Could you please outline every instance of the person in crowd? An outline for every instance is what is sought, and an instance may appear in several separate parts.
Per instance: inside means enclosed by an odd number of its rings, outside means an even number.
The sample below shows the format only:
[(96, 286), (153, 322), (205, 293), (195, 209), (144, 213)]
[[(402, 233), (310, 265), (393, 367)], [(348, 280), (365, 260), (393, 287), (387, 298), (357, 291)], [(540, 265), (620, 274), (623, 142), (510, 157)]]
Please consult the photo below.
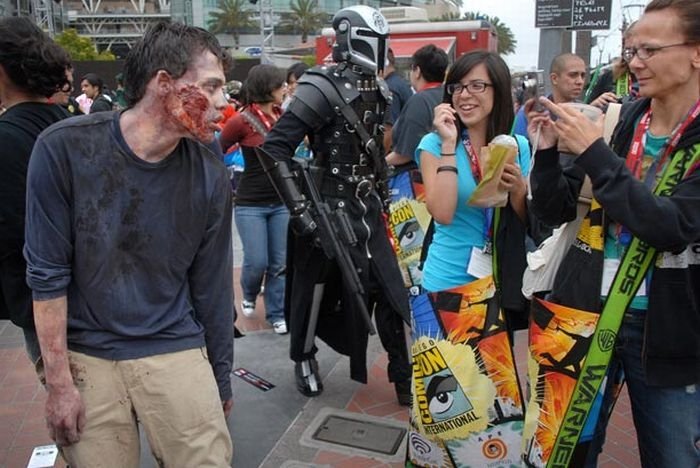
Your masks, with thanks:
[(225, 87), (226, 98), (227, 100), (227, 105), (223, 112), (224, 118), (220, 123), (223, 129), (228, 121), (230, 119), (234, 117), (238, 114), (238, 111), (242, 105), (238, 100), (240, 96), (240, 89), (242, 85), (241, 81), (232, 80), (227, 83)]
[(388, 153), (391, 149), (393, 125), (397, 121), (401, 111), (410, 97), (414, 94), (410, 84), (404, 77), (400, 75), (396, 69), (396, 60), (393, 50), (389, 47), (387, 55), (387, 63), (383, 73), (383, 77), (392, 94), (392, 99), (390, 117), (390, 122), (385, 123), (384, 140), (384, 148)]
[[(381, 292), (391, 305), (393, 312), (387, 319), (395, 324), (389, 327), (378, 327), (379, 333), (390, 332), (385, 338), (405, 348), (402, 320), (408, 322), (408, 301), (402, 278), (385, 227), (383, 205), (389, 193), (378, 194), (386, 177), (381, 129), (387, 107), (388, 91), (377, 78), (385, 64), (388, 22), (375, 8), (358, 5), (338, 10), (332, 22), (337, 37), (332, 56), (337, 65), (311, 68), (300, 80), (292, 101), (266, 139), (258, 157), (267, 164), (285, 202), (294, 211), (289, 223), (294, 231), (288, 252), (288, 306), (290, 333), (290, 357), (295, 363), (295, 373), (298, 391), (307, 396), (318, 396), (323, 389), (315, 354), (314, 338), (318, 336), (338, 351), (350, 356), (351, 379), (367, 382), (366, 355), (370, 317), (362, 315), (371, 297)], [(281, 176), (297, 146), (308, 134), (314, 156), (310, 163), (322, 201), (331, 212), (330, 216), (346, 235), (338, 236), (338, 242), (344, 244), (365, 294), (359, 297), (353, 293), (349, 270), (341, 275), (337, 260), (332, 259), (327, 237), (333, 234), (318, 228), (320, 205), (300, 211), (295, 192), (300, 191)], [(301, 190), (311, 199), (305, 185)], [(390, 380), (395, 381), (398, 376), (390, 374)], [(402, 365), (408, 368), (407, 358)]]
[[(628, 386), (642, 467), (687, 467), (700, 465), (700, 302), (699, 297), (700, 271), (698, 257), (700, 234), (700, 76), (700, 3), (693, 0), (652, 0), (633, 29), (622, 56), (638, 79), (640, 99), (625, 106), (610, 148), (602, 141), (602, 122), (590, 122), (580, 113), (543, 99), (544, 106), (558, 118), (555, 123), (546, 113), (535, 113), (529, 104), (529, 127), (531, 134), (541, 125), (538, 155), (533, 172), (533, 209), (538, 217), (556, 223), (572, 220), (576, 212), (575, 203), (585, 174), (591, 178), (594, 197), (602, 205), (604, 223), (599, 242), (605, 247), (597, 265), (581, 271), (580, 264), (570, 265), (564, 260), (559, 271), (566, 269), (578, 278), (577, 287), (590, 283), (590, 298), (623, 293), (619, 290), (601, 291), (600, 278), (595, 272), (603, 270), (603, 283), (615, 273), (635, 238), (655, 254), (647, 274), (631, 272), (642, 284), (620, 303), (624, 317), (618, 333), (610, 367), (613, 375), (621, 366)], [(561, 169), (556, 150), (559, 140), (577, 156), (572, 167)], [(604, 402), (601, 421), (603, 428), (611, 407), (612, 400)], [(595, 457), (602, 447), (603, 436), (593, 441)], [(671, 189), (665, 181), (675, 184)], [(658, 192), (660, 182), (664, 188)]]
[[(305, 72), (309, 69), (308, 65), (301, 63), (296, 63), (287, 69), (287, 79), (288, 87), (286, 96), (281, 109), (286, 110), (293, 96), (297, 86), (298, 81)], [(308, 159), (313, 156), (309, 146), (308, 136), (299, 145), (295, 151), (295, 156), (304, 159)]]
[(287, 69), (286, 80), (288, 86), (286, 96), (284, 101), (281, 108), (285, 111), (288, 106), (296, 89), (298, 81), (301, 77), (309, 68), (305, 63), (299, 62), (294, 64)]
[[(586, 78), (586, 66), (583, 59), (577, 55), (570, 53), (563, 53), (554, 58), (550, 66), (550, 72), (549, 76), (551, 84), (551, 93), (549, 97), (553, 102), (557, 103), (578, 102), (582, 94)], [(522, 107), (516, 115), (513, 133), (527, 137), (527, 120), (524, 107)]]
[(229, 104), (237, 111), (242, 107), (242, 103), (240, 102), (243, 83), (237, 80), (232, 80), (227, 83), (225, 89), (226, 89), (227, 97)]
[(387, 157), (387, 163), (394, 166), (400, 166), (413, 162), (415, 150), (422, 137), (432, 129), (434, 108), (441, 102), (443, 95), (443, 89), (442, 85), (449, 62), (446, 52), (433, 44), (427, 44), (416, 51), (411, 58), (411, 70), (410, 74), (411, 84), (416, 91), (407, 101), (392, 129), (392, 151)]
[[(474, 51), (461, 56), (450, 69), (445, 80), (444, 102), (435, 107), (433, 123), (436, 131), (425, 135), (418, 146), (416, 153), (424, 184), (427, 207), (435, 222), (434, 236), (429, 248), (423, 271), (423, 288), (429, 292), (438, 292), (466, 284), (477, 279), (471, 272), (470, 264), (478, 254), (488, 255), (487, 244), (493, 242), (497, 250), (508, 252), (500, 259), (509, 263), (498, 270), (512, 276), (496, 282), (502, 286), (502, 307), (522, 312), (523, 300), (520, 293), (520, 281), (525, 265), (526, 182), (523, 176), (529, 167), (529, 153), (526, 142), (519, 144), (520, 152), (517, 162), (507, 163), (500, 181), (500, 187), (509, 193), (502, 224), (497, 233), (490, 234), (490, 209), (471, 206), (467, 203), (482, 176), (479, 159), (480, 152), (496, 135), (508, 134), (513, 118), (513, 111), (510, 73), (504, 61), (496, 54), (483, 51)], [(504, 239), (504, 231), (515, 237)]]
[(90, 99), (83, 91), (82, 93), (75, 98), (75, 99), (79, 106), (79, 110), (80, 110), (82, 114), (88, 114), (90, 110), (90, 108), (92, 104), (92, 99)]
[(70, 116), (63, 108), (49, 103), (47, 98), (70, 84), (66, 71), (71, 63), (68, 54), (27, 18), (0, 18), (0, 99), (7, 110), (0, 118), (0, 195), (0, 318), (9, 319), (23, 330), (29, 359), (35, 364), (40, 354), (32, 312), (32, 293), (25, 281), (26, 265), (22, 252), (25, 236), (26, 175), (31, 152), (38, 135), (50, 125)]
[(410, 83), (406, 79), (400, 75), (396, 69), (396, 59), (393, 50), (389, 47), (387, 57), (387, 65), (384, 71), (384, 80), (392, 93), (391, 114), (392, 122), (396, 122), (400, 114), (407, 102), (413, 94), (413, 90)]
[(117, 87), (114, 93), (114, 105), (118, 110), (125, 109), (127, 105), (125, 94), (124, 85), (123, 73), (119, 73), (115, 76), (115, 80)]
[[(606, 104), (614, 102), (625, 102), (634, 99), (638, 94), (638, 85), (636, 81), (636, 77), (631, 72), (628, 64), (623, 57), (619, 57), (613, 61), (611, 66), (608, 70), (604, 71), (593, 86), (588, 100), (594, 102), (602, 97)], [(626, 42), (630, 35), (634, 26), (633, 22), (623, 33), (622, 49), (626, 49)]]
[[(231, 466), (232, 444), (225, 418), (232, 409), (231, 371), (233, 356), (233, 290), (230, 186), (223, 162), (203, 144), (213, 142), (225, 101), (223, 93), (224, 73), (232, 61), (209, 32), (177, 23), (160, 22), (152, 26), (131, 50), (125, 62), (124, 77), (128, 109), (120, 113), (95, 113), (63, 121), (44, 132), (35, 145), (28, 172), (26, 245), (27, 281), (33, 291), (35, 320), (42, 356), (37, 368), (47, 388), (46, 419), (49, 433), (71, 466), (91, 466), (98, 460), (118, 461), (122, 466), (139, 466), (139, 424), (145, 429), (154, 456), (162, 466)], [(91, 144), (75, 146), (89, 132)]]
[(263, 279), (265, 283), (264, 297), (266, 317), (277, 334), (288, 333), (284, 313), (284, 304), (286, 273), (287, 228), (289, 219), (289, 213), (257, 158), (254, 148), (262, 143), (281, 115), (281, 105), (287, 90), (285, 71), (272, 65), (263, 64), (252, 67), (245, 82), (244, 107), (239, 114), (228, 121), (221, 134), (220, 141), (222, 148), (229, 148), (236, 143), (240, 144), (245, 164), (245, 168), (236, 187), (235, 208), (235, 223), (242, 242), (244, 256), (240, 279), (243, 296), (240, 309), (245, 317), (252, 317), (255, 313), (255, 301), (260, 291)]
[(93, 100), (87, 113), (102, 112), (113, 110), (113, 103), (111, 97), (107, 94), (103, 92), (104, 84), (102, 79), (96, 73), (88, 73), (81, 78), (81, 89), (85, 96), (91, 100)]
[(75, 98), (71, 95), (74, 89), (73, 67), (71, 66), (66, 69), (66, 77), (68, 81), (63, 87), (49, 98), (49, 102), (62, 106), (72, 115), (81, 115), (83, 114), (78, 103)]

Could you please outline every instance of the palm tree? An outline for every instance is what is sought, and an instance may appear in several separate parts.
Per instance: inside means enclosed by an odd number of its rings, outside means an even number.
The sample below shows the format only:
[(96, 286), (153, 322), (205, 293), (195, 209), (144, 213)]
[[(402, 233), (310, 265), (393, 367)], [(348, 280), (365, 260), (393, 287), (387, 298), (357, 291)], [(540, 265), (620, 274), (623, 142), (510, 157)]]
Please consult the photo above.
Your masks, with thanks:
[(308, 34), (318, 30), (327, 22), (327, 18), (326, 14), (318, 10), (318, 0), (294, 0), (290, 2), (291, 13), (286, 21), (301, 31), (301, 39), (302, 43), (306, 43), (308, 39)]
[(464, 18), (460, 18), (460, 13), (456, 12), (449, 12), (444, 14), (438, 19), (434, 19), (430, 21), (454, 21), (459, 20)]
[(235, 48), (239, 49), (240, 30), (257, 26), (252, 19), (253, 11), (245, 9), (246, 0), (218, 0), (218, 7), (220, 11), (212, 12), (211, 17), (208, 21), (209, 28), (212, 33), (228, 33), (232, 34), (234, 38)]
[(493, 17), (477, 12), (466, 12), (462, 19), (467, 20), (483, 20), (489, 22), (496, 29), (498, 41), (498, 54), (507, 55), (515, 52), (517, 44), (517, 42), (512, 32), (508, 26), (501, 22), (498, 17)]

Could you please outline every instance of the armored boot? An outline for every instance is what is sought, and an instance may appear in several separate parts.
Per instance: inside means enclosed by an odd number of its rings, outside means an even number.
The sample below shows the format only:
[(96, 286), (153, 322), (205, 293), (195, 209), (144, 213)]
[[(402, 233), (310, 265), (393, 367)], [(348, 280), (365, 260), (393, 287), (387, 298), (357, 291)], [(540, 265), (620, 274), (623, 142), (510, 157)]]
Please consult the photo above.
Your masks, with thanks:
[(295, 362), (295, 377), (298, 390), (305, 396), (312, 397), (320, 395), (323, 390), (323, 385), (318, 370), (318, 364), (315, 358), (311, 358), (306, 360), (298, 362)]
[(409, 379), (396, 382), (394, 384), (396, 394), (399, 405), (404, 406), (410, 406), (412, 402), (411, 383), (410, 377)]

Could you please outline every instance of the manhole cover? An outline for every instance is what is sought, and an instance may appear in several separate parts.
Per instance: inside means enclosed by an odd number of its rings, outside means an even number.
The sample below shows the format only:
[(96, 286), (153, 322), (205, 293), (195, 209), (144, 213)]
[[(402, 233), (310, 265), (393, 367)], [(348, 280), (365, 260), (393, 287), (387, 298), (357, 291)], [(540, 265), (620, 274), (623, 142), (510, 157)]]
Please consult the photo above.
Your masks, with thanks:
[(406, 433), (405, 429), (373, 422), (362, 421), (340, 416), (331, 415), (326, 418), (313, 435), (313, 439), (349, 447), (362, 449), (389, 455), (395, 455)]

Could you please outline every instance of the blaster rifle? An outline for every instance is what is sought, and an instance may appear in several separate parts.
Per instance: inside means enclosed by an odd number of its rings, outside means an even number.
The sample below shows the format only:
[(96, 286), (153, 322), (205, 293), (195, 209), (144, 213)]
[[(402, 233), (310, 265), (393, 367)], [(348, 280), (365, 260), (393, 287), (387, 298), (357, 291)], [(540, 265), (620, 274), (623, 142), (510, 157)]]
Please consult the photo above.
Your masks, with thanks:
[[(260, 147), (255, 148), (257, 157), (281, 199), (290, 211), (290, 225), (295, 233), (301, 236), (312, 235), (320, 244), (328, 258), (336, 260), (344, 280), (349, 285), (362, 319), (370, 335), (377, 334), (365, 303), (363, 286), (346, 245), (356, 245), (357, 239), (346, 215), (341, 208), (332, 213), (328, 204), (322, 200), (310, 171), (308, 161), (293, 157), (308, 188), (310, 201), (301, 193), (295, 182), (296, 174), (290, 170), (287, 161), (277, 161)], [(314, 211), (317, 216), (311, 216)]]
[(321, 197), (311, 173), (307, 161), (294, 158), (299, 165), (302, 177), (307, 186), (311, 204), (317, 215), (317, 224), (318, 228), (314, 234), (322, 247), (326, 256), (330, 259), (335, 259), (341, 272), (343, 279), (349, 287), (361, 317), (370, 335), (375, 335), (376, 331), (365, 302), (364, 289), (356, 268), (348, 251), (346, 245), (355, 245), (357, 240), (347, 216), (341, 208), (333, 212), (328, 205)]

